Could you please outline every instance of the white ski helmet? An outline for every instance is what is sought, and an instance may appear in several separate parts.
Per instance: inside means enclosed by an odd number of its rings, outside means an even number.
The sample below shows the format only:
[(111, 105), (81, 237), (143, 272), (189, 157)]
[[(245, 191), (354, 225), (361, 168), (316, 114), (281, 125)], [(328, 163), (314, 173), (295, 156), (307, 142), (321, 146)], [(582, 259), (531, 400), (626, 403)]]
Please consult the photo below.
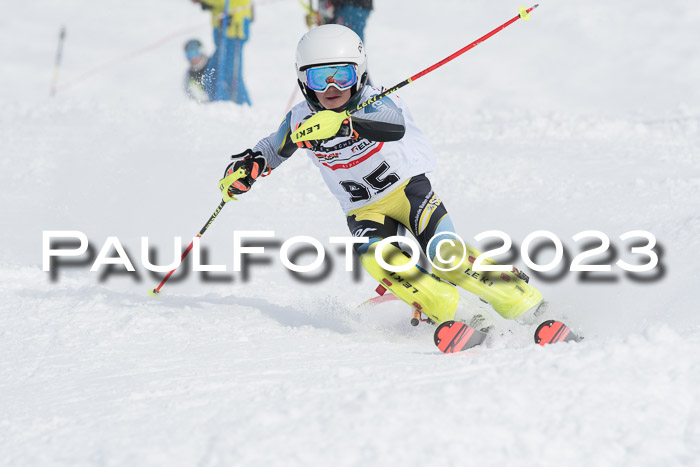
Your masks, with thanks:
[(320, 65), (343, 64), (354, 64), (356, 68), (357, 82), (352, 88), (352, 96), (363, 87), (367, 79), (367, 60), (364, 45), (358, 35), (352, 29), (336, 24), (325, 24), (312, 29), (301, 38), (297, 46), (295, 64), (300, 87), (307, 101), (313, 107), (320, 109), (320, 104), (313, 91), (307, 87), (306, 69)]

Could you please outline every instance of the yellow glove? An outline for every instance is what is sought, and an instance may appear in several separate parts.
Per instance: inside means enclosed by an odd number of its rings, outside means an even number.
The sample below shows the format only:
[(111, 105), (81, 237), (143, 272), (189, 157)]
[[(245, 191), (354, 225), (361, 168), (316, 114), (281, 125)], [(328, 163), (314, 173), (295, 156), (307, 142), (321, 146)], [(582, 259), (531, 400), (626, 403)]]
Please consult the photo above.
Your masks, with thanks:
[(315, 140), (323, 140), (335, 137), (339, 132), (346, 119), (350, 129), (350, 134), (353, 134), (351, 121), (349, 111), (337, 112), (330, 110), (324, 110), (316, 113), (312, 116), (296, 129), (291, 138), (294, 143)]

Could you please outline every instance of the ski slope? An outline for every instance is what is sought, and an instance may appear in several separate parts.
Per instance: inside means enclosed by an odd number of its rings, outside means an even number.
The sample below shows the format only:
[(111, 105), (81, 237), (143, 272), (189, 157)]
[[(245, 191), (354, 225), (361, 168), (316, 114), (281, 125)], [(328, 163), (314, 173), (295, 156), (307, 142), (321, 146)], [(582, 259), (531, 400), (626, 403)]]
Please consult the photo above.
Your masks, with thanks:
[[(44, 1), (0, 5), (0, 63), (0, 196), (2, 212), (0, 279), (0, 464), (11, 465), (582, 465), (696, 465), (700, 454), (700, 323), (694, 291), (700, 247), (700, 69), (697, 40), (700, 8), (685, 0), (620, 4), (595, 0), (587, 3), (543, 2), (527, 23), (519, 21), (455, 61), (399, 91), (436, 152), (439, 170), (429, 175), (461, 235), (468, 241), (483, 231), (501, 230), (513, 238), (513, 255), (502, 257), (527, 271), (549, 302), (548, 316), (562, 318), (586, 340), (542, 348), (531, 343), (532, 329), (491, 317), (503, 335), (468, 353), (444, 356), (434, 348), (430, 326), (410, 327), (410, 310), (397, 302), (375, 307), (357, 306), (374, 294), (375, 283), (363, 272), (346, 272), (343, 254), (327, 239), (348, 234), (342, 212), (308, 159), (300, 152), (238, 202), (228, 204), (201, 240), (208, 264), (226, 265), (226, 273), (177, 273), (156, 300), (146, 295), (163, 277), (142, 267), (140, 237), (148, 236), (161, 264), (172, 258), (174, 236), (189, 244), (220, 201), (217, 183), (230, 154), (241, 152), (277, 128), (291, 98), (299, 101), (293, 66), (296, 43), (305, 30), (302, 7), (295, 0), (260, 0), (245, 51), (244, 76), (254, 107), (242, 108), (226, 103), (199, 105), (187, 100), (181, 88), (186, 65), (181, 45), (196, 36), (212, 51), (209, 17), (191, 2)], [(372, 81), (390, 87), (429, 66), (514, 16), (520, 3), (444, 0), (436, 8), (414, 1), (378, 0), (365, 32)], [(92, 261), (83, 257), (53, 274), (42, 271), (42, 231), (77, 230), (88, 236), (93, 260), (109, 236), (118, 238), (137, 270), (90, 270)], [(324, 271), (296, 278), (280, 264), (279, 244), (296, 235), (314, 236), (326, 246), (327, 262)], [(546, 229), (562, 240), (568, 256), (554, 272), (540, 275), (524, 267), (518, 252), (527, 234)], [(614, 265), (609, 273), (580, 274), (566, 270), (583, 246), (571, 237), (589, 229), (606, 233), (613, 247), (590, 261)], [(274, 231), (274, 238), (246, 275), (233, 271), (233, 230)], [(619, 259), (644, 263), (619, 236), (635, 229), (653, 233), (660, 264), (647, 274), (628, 274), (613, 264)], [(49, 98), (60, 26), (68, 29), (55, 98)], [(464, 294), (459, 313), (465, 317), (485, 310)], [(542, 265), (554, 256), (546, 247), (536, 257)], [(310, 263), (313, 255), (301, 254), (298, 263)]]

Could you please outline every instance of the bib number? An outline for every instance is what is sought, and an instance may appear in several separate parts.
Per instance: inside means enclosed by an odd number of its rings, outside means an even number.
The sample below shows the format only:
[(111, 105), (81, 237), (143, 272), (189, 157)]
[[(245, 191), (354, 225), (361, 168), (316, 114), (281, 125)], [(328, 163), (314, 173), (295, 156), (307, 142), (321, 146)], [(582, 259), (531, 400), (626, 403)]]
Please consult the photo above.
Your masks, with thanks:
[(384, 175), (390, 168), (387, 162), (383, 162), (362, 179), (367, 183), (365, 184), (355, 181), (341, 181), (340, 184), (350, 195), (351, 202), (355, 202), (367, 200), (371, 199), (373, 189), (376, 194), (381, 192), (400, 180), (399, 176), (393, 172)]

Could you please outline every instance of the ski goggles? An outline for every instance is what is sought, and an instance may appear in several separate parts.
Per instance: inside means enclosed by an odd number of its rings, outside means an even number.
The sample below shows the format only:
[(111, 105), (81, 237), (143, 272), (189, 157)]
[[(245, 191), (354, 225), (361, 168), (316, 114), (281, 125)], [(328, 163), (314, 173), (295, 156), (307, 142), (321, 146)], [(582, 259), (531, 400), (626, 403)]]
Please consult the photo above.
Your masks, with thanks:
[(357, 80), (356, 67), (350, 63), (345, 65), (337, 65), (314, 67), (306, 70), (306, 84), (312, 90), (318, 92), (322, 92), (326, 91), (328, 87), (332, 85), (341, 91), (349, 88), (356, 84)]
[(201, 50), (197, 47), (193, 47), (186, 49), (186, 56), (188, 60), (191, 60), (201, 55)]

